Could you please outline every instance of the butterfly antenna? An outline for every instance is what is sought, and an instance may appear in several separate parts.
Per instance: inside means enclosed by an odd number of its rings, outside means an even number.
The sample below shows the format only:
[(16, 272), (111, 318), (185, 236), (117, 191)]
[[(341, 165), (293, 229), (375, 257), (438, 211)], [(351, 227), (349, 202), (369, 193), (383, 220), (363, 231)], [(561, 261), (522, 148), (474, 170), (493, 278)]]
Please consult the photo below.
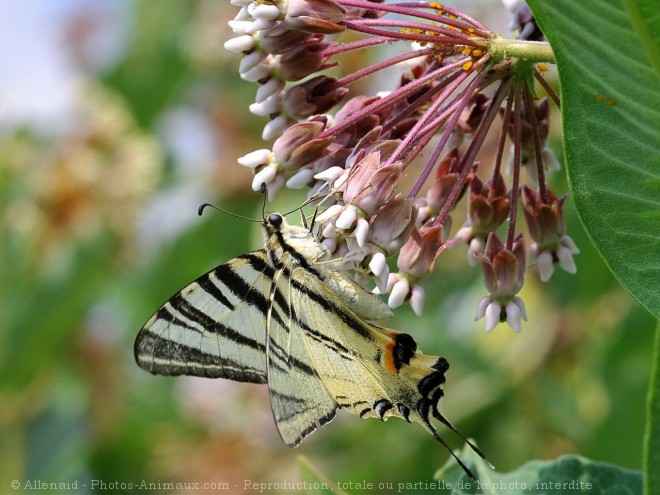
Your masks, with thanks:
[(198, 211), (198, 216), (202, 216), (204, 210), (208, 207), (210, 207), (214, 209), (232, 216), (253, 222), (261, 223), (261, 220), (254, 219), (241, 215), (235, 213), (214, 205), (209, 203), (204, 203), (199, 206)]
[(475, 445), (462, 434), (453, 424), (438, 411), (437, 407), (433, 407), (433, 417), (435, 418), (455, 433), (477, 454), (491, 469), (495, 469), (493, 465), (489, 462), (484, 453)]
[(262, 218), (266, 217), (265, 209), (268, 196), (267, 191), (267, 187), (266, 183), (261, 182), (263, 183), (260, 186), (260, 191), (263, 195), (262, 214)]

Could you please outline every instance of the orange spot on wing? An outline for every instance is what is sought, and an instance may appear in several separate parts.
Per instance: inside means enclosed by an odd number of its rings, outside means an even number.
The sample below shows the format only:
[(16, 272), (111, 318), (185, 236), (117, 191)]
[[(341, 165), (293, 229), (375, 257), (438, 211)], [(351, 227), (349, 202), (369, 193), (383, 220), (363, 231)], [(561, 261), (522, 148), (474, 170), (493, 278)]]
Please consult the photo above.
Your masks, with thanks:
[(383, 357), (383, 365), (387, 371), (394, 375), (398, 375), (398, 371), (395, 365), (394, 356), (394, 350), (396, 342), (395, 337), (388, 335), (390, 339), (387, 345), (386, 345)]

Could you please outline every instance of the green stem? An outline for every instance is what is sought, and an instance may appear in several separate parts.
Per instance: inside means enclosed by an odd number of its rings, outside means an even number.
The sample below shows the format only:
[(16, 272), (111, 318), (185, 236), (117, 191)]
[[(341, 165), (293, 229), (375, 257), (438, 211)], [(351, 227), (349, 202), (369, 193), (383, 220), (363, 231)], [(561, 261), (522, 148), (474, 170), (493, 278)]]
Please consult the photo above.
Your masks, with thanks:
[(511, 57), (518, 58), (533, 63), (545, 62), (555, 64), (556, 62), (554, 54), (548, 42), (541, 42), (507, 39), (497, 36), (488, 40), (486, 49), (493, 57), (497, 61), (507, 57)]
[(660, 494), (660, 470), (657, 469), (660, 464), (660, 324), (659, 322), (656, 331), (655, 345), (653, 355), (652, 368), (647, 399), (647, 408), (646, 429), (644, 441), (643, 465), (644, 475), (644, 495)]

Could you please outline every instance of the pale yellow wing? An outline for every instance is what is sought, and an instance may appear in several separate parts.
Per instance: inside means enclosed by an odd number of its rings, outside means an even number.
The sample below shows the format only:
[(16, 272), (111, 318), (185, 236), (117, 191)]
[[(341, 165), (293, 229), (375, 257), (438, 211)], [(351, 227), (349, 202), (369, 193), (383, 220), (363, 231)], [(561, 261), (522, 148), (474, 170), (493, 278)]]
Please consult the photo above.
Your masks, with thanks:
[(259, 250), (231, 260), (200, 277), (169, 299), (143, 327), (137, 337), (134, 350), (138, 365), (151, 373), (167, 375), (193, 375), (215, 378), (220, 377), (245, 382), (266, 383), (266, 314), (268, 310), (268, 299), (274, 271), (264, 250)]
[(267, 319), (267, 362), (269, 391), (271, 406), (279, 433), (286, 444), (294, 448), (308, 435), (334, 418), (338, 406), (323, 384), (307, 353), (304, 343), (298, 316), (294, 313), (291, 304), (295, 290), (286, 265), (288, 254), (283, 257), (283, 266), (275, 276), (269, 297), (270, 303)]
[(430, 418), (434, 417), (458, 433), (455, 429), (438, 410), (438, 403), (444, 394), (442, 388), (449, 365), (445, 358), (424, 355), (410, 335), (381, 327), (362, 319), (319, 278), (304, 270), (296, 270), (292, 278), (291, 303), (292, 315), (301, 331), (308, 356), (326, 389), (339, 406), (363, 418), (377, 418), (383, 420), (393, 416), (419, 424), (445, 446), (467, 472), (472, 475), (468, 468), (455, 456), (430, 422)]

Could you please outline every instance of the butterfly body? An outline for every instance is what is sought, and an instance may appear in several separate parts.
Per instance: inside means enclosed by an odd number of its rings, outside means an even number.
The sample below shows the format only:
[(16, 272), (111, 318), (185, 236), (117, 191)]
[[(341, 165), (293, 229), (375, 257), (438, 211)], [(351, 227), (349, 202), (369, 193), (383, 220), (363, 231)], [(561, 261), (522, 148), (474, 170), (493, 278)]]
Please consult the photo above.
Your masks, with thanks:
[(263, 221), (265, 248), (235, 258), (200, 277), (170, 299), (144, 326), (135, 341), (136, 363), (151, 373), (169, 375), (191, 375), (268, 384), (272, 410), (281, 437), (289, 446), (296, 446), (316, 428), (329, 422), (340, 407), (362, 418), (388, 419), (392, 416), (420, 424), (445, 446), (430, 421), (431, 416), (452, 427), (437, 410), (448, 365), (444, 358), (424, 355), (410, 335), (379, 326), (374, 321), (392, 316), (391, 311), (379, 298), (365, 290), (333, 266), (324, 247), (307, 228), (289, 225), (280, 214), (270, 214)]

